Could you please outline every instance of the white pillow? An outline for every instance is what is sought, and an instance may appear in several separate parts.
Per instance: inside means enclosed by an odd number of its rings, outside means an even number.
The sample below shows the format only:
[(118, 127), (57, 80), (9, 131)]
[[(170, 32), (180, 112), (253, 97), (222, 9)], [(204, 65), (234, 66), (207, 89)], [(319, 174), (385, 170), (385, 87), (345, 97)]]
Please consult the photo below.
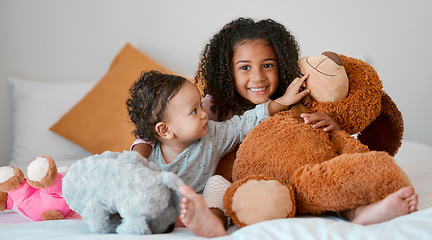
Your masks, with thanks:
[(19, 167), (25, 174), (26, 168), (30, 161), (41, 155), (48, 155), (52, 157), (58, 166), (68, 165), (77, 160), (90, 155), (90, 153), (77, 145), (49, 130), (49, 129), (58, 119), (72, 108), (85, 94), (91, 90), (95, 83), (63, 83), (43, 82), (33, 81), (10, 77), (9, 81), (12, 85), (13, 123), (13, 135), (12, 158), (9, 165)]

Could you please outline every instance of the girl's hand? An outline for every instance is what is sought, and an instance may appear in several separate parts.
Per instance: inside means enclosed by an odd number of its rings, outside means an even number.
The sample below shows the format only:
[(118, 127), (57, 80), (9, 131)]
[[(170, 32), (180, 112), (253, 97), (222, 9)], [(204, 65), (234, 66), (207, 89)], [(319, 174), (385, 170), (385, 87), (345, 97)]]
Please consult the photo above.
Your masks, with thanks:
[(341, 128), (339, 124), (332, 118), (327, 114), (324, 112), (316, 112), (314, 113), (309, 113), (311, 114), (305, 113), (301, 114), (300, 116), (304, 121), (307, 124), (313, 124), (312, 127), (315, 128), (323, 128), (323, 132), (328, 132), (334, 130), (341, 130)]
[(290, 85), (288, 87), (284, 95), (274, 101), (282, 105), (289, 106), (290, 106), (297, 103), (311, 91), (307, 89), (305, 91), (304, 89), (306, 86), (305, 80), (307, 79), (309, 75), (305, 73), (305, 75), (299, 78), (294, 79)]

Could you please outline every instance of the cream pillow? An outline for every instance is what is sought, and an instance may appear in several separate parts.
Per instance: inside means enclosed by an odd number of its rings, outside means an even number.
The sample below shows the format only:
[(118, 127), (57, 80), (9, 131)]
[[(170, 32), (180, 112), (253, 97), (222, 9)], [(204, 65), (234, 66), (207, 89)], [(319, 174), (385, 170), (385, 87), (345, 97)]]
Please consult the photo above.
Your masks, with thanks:
[(31, 80), (27, 80), (14, 77), (9, 78), (12, 87), (13, 127), (13, 133), (12, 156), (9, 165), (18, 167), (24, 171), (30, 161), (41, 155), (49, 155), (56, 161), (57, 165), (68, 165), (77, 160), (90, 155), (90, 153), (79, 146), (50, 131), (49, 127), (53, 124), (82, 98), (93, 87), (95, 83), (72, 83), (42, 82)]

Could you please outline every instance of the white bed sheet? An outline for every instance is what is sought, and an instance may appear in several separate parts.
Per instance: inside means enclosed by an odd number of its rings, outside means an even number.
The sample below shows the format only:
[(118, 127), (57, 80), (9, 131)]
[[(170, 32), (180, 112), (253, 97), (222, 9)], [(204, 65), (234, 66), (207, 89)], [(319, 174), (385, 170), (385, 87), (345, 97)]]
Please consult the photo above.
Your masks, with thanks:
[[(403, 145), (396, 157), (397, 162), (406, 172), (412, 181), (416, 191), (419, 195), (419, 211), (383, 223), (366, 226), (354, 224), (332, 217), (311, 217), (307, 216), (288, 219), (281, 219), (263, 222), (240, 229), (234, 226), (228, 231), (232, 234), (217, 239), (251, 240), (256, 239), (347, 239), (354, 240), (375, 239), (379, 240), (390, 239), (394, 240), (403, 239), (432, 239), (432, 147), (409, 141), (403, 141)], [(97, 234), (90, 232), (82, 221), (74, 219), (39, 222), (30, 222), (14, 212), (7, 211), (0, 214), (0, 225), (1, 239), (42, 239), (46, 240), (55, 239), (67, 240), (72, 239), (178, 239), (186, 240), (191, 239), (205, 239), (194, 235), (190, 231), (184, 228), (176, 229), (173, 233), (154, 235), (133, 235)]]

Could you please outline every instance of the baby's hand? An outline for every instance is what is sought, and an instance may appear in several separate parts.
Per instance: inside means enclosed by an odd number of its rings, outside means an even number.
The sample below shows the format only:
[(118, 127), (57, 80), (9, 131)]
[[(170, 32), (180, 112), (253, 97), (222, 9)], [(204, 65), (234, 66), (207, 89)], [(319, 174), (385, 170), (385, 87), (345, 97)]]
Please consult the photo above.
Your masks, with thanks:
[(332, 118), (327, 114), (324, 112), (316, 112), (314, 113), (309, 113), (311, 114), (305, 113), (301, 114), (300, 116), (304, 121), (307, 124), (313, 124), (312, 127), (315, 128), (323, 128), (323, 132), (328, 132), (334, 130), (341, 130), (341, 128), (339, 124)]
[(309, 74), (307, 74), (303, 76), (299, 78), (299, 77), (293, 80), (292, 82), (288, 87), (284, 95), (281, 97), (275, 100), (278, 103), (283, 105), (288, 106), (298, 103), (302, 98), (308, 94), (309, 94), (310, 90), (306, 89), (305, 91), (304, 89), (306, 86), (305, 80), (307, 79), (308, 75)]

